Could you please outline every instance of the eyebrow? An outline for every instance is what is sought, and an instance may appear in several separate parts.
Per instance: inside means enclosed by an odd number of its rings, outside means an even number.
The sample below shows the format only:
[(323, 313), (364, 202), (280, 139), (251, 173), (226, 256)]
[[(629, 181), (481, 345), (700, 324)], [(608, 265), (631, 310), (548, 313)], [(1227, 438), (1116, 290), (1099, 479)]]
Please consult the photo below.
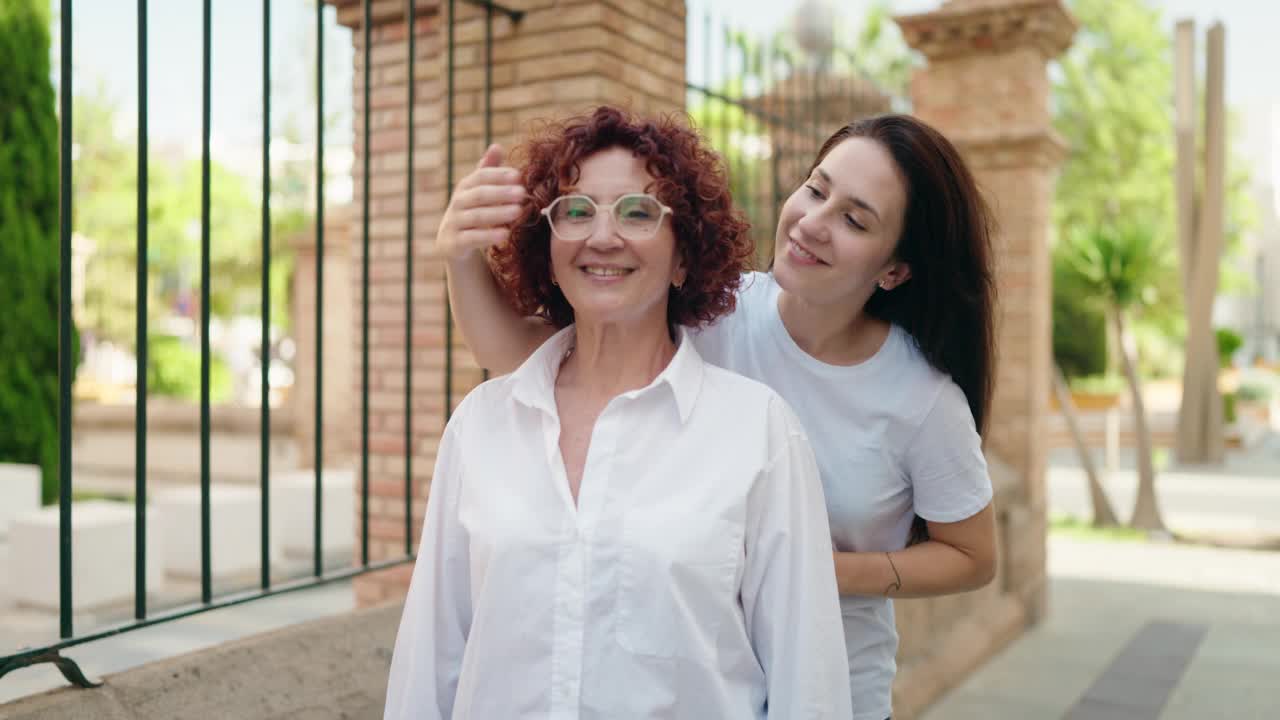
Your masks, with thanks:
[[(871, 214), (878, 221), (880, 221), (880, 217), (876, 209), (864, 200), (856, 196), (848, 196), (849, 200), (856, 206), (865, 210)], [(815, 171), (827, 185), (833, 185), (832, 179), (826, 171), (819, 167)]]
[[(582, 195), (587, 197), (598, 203), (602, 202), (601, 198), (593, 194), (584, 192), (576, 186), (567, 186), (560, 188), (560, 196), (571, 195)], [(619, 198), (628, 195), (639, 195), (652, 194), (646, 185), (645, 190), (637, 191), (629, 191), (613, 197), (615, 201)]]

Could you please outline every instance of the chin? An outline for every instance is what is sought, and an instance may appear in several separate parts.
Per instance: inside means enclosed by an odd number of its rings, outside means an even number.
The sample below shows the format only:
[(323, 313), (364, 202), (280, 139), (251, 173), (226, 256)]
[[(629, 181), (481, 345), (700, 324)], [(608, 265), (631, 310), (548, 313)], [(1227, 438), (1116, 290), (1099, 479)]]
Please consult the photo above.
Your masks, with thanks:
[(819, 305), (824, 305), (832, 302), (834, 296), (838, 296), (838, 291), (828, 283), (807, 273), (789, 267), (785, 259), (775, 262), (772, 272), (775, 280), (780, 287), (789, 294), (810, 304)]
[(777, 283), (785, 290), (793, 293), (799, 291), (804, 284), (801, 279), (795, 268), (791, 267), (787, 258), (779, 256), (775, 260), (771, 270)]

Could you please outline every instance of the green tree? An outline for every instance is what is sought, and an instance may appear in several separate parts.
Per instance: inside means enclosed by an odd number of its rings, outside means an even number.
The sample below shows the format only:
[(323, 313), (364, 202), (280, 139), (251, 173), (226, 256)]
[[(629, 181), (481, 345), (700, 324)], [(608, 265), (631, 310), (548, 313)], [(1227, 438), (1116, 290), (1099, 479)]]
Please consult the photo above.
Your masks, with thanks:
[[(1071, 48), (1062, 60), (1054, 79), (1053, 98), (1054, 125), (1070, 149), (1059, 178), (1053, 210), (1055, 230), (1059, 238), (1081, 228), (1095, 235), (1118, 223), (1144, 227), (1153, 241), (1164, 243), (1176, 237), (1172, 111), (1173, 78), (1171, 40), (1158, 11), (1145, 0), (1073, 0), (1069, 7), (1081, 26)], [(1255, 221), (1247, 163), (1228, 162), (1226, 256), (1240, 252), (1242, 236)], [(1162, 350), (1181, 346), (1186, 330), (1180, 291), (1167, 296), (1163, 305), (1146, 308), (1133, 331), (1141, 337), (1163, 337)], [(1223, 262), (1220, 286), (1225, 290), (1247, 290), (1249, 281)], [(1177, 263), (1167, 269), (1171, 282), (1177, 283)], [(1068, 375), (1070, 360), (1058, 357)]]
[[(76, 231), (94, 243), (93, 254), (86, 268), (83, 324), (98, 338), (131, 350), (136, 350), (137, 194), (137, 146), (119, 133), (118, 109), (101, 88), (75, 98), (75, 143), (79, 149), (73, 190)], [(161, 319), (172, 314), (180, 297), (199, 298), (201, 163), (196, 159), (152, 154), (148, 169), (148, 226), (149, 390), (155, 394), (190, 398), (198, 378), (198, 353), (195, 346), (158, 331)], [(261, 253), (260, 206), (254, 184), (214, 161), (211, 168), (210, 232), (211, 314), (214, 318), (260, 313)], [(273, 183), (271, 297), (273, 326), (288, 326), (288, 289), (294, 260), (284, 240), (311, 222), (300, 187), (306, 184), (292, 164)], [(232, 384), (220, 359), (214, 356), (214, 401), (228, 396)], [(186, 378), (194, 361), (195, 375)]]
[[(1099, 301), (1081, 304), (1079, 292), (1055, 293), (1055, 309), (1057, 320), (1069, 319), (1073, 327), (1054, 327), (1057, 338), (1105, 321), (1110, 330), (1109, 367), (1120, 369), (1131, 387), (1138, 430), (1140, 485), (1133, 522), (1140, 527), (1157, 528), (1162, 525), (1157, 508), (1140, 377), (1147, 367), (1169, 368), (1157, 358), (1183, 346), (1186, 329), (1176, 247), (1174, 166), (1172, 42), (1157, 10), (1143, 0), (1073, 0), (1069, 6), (1081, 27), (1055, 75), (1053, 93), (1054, 124), (1071, 149), (1059, 178), (1053, 211), (1058, 261), (1066, 266), (1054, 279), (1092, 289)], [(1246, 166), (1229, 160), (1227, 199), (1227, 256), (1239, 250), (1241, 236), (1252, 221)], [(1071, 363), (1069, 344), (1057, 342), (1054, 357), (1066, 370)], [(1239, 286), (1225, 262), (1221, 264), (1222, 287)], [(1155, 351), (1146, 363), (1139, 339)]]
[[(135, 347), (136, 284), (120, 280), (135, 277), (137, 257), (137, 146), (118, 135), (118, 112), (106, 94), (98, 92), (76, 97), (73, 133), (80, 153), (75, 165), (74, 188), (75, 230), (94, 242), (95, 250), (86, 272), (84, 325), (97, 336), (128, 348)], [(148, 305), (158, 314), (164, 312), (179, 291), (199, 292), (201, 167), (200, 160), (153, 156), (148, 168), (148, 205), (147, 209), (149, 289), (154, 293)], [(215, 162), (211, 166), (210, 232), (211, 314), (223, 317), (260, 308), (260, 206), (248, 181)], [(291, 229), (303, 222), (288, 207), (275, 215)], [(285, 295), (280, 283), (273, 283), (273, 305), (284, 307)], [(285, 261), (288, 253), (276, 252), (273, 261)]]
[(49, 503), (57, 493), (58, 448), (59, 248), (57, 229), (59, 219), (57, 120), (51, 76), (48, 3), (35, 0), (7, 0), (0, 4), (0, 141), (0, 461), (37, 464), (43, 472), (42, 499)]
[(1062, 273), (1094, 303), (1094, 309), (1105, 317), (1116, 341), (1120, 365), (1131, 394), (1137, 449), (1139, 484), (1132, 522), (1135, 527), (1155, 530), (1164, 529), (1156, 500), (1152, 441), (1147, 419), (1141, 381), (1137, 370), (1133, 323), (1145, 312), (1167, 303), (1169, 296), (1179, 291), (1174, 244), (1155, 237), (1147, 226), (1135, 223), (1079, 229), (1062, 238), (1057, 249), (1063, 268)]

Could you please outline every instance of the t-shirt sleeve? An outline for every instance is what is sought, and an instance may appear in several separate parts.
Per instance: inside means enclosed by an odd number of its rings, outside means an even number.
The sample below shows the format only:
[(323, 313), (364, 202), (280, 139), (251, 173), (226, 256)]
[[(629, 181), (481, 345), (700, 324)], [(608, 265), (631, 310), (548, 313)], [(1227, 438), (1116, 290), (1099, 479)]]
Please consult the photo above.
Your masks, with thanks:
[(981, 443), (969, 406), (963, 393), (955, 383), (947, 379), (905, 452), (904, 464), (912, 486), (914, 511), (924, 519), (935, 522), (955, 522), (969, 518), (987, 506), (992, 498), (992, 487)]

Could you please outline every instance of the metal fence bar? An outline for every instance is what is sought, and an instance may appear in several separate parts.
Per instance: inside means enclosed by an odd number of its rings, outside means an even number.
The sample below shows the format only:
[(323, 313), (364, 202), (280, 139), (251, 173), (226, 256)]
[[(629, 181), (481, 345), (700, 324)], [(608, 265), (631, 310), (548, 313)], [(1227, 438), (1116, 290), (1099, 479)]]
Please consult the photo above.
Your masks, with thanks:
[(211, 117), (211, 72), (212, 58), (211, 35), (211, 0), (203, 0), (202, 125), (201, 206), (201, 309), (200, 341), (201, 351), (200, 427), (201, 557), (201, 601), (207, 604), (212, 598), (210, 488), (210, 377), (211, 363), (209, 339), (211, 281), (210, 260), (211, 237), (210, 230), (211, 157), (210, 152)]
[[(492, 60), (493, 38), (493, 20), (494, 8), (486, 5), (484, 43), (484, 81), (483, 86), (484, 108), (484, 127), (483, 146), (487, 149), (492, 141)], [(486, 381), (491, 377), (488, 368), (482, 368), (482, 380)]]
[[(762, 80), (763, 92), (769, 92), (761, 109), (769, 116), (774, 115), (777, 104), (777, 97), (774, 91), (774, 79), (776, 47), (767, 40), (762, 44)], [(779, 167), (779, 157), (778, 136), (777, 132), (771, 132), (769, 138), (769, 161), (770, 173), (768, 182), (770, 203), (772, 210), (772, 218), (777, 218), (780, 213), (780, 189), (778, 183)], [(773, 123), (768, 126), (773, 130)], [(767, 255), (772, 258), (772, 251)]]
[[(369, 482), (369, 413), (370, 285), (370, 173), (371, 67), (372, 59), (371, 46), (372, 0), (363, 0), (363, 112), (362, 177), (362, 295), (361, 432), (362, 451), (361, 478), (361, 565), (369, 565), (369, 509), (368, 504)], [(317, 532), (317, 564), (320, 556), (319, 536)]]
[[(819, 113), (821, 109), (821, 105), (819, 101), (821, 91), (819, 81), (819, 75), (816, 64), (810, 69), (809, 80), (810, 91), (807, 98), (808, 106), (807, 116), (809, 120), (811, 142), (818, 137), (822, 129)], [(812, 155), (808, 148), (805, 148), (805, 155)], [(812, 149), (816, 151), (816, 147)]]
[[(455, 83), (454, 79), (455, 61), (455, 35), (456, 5), (455, 0), (447, 0), (448, 18), (446, 22), (446, 95), (446, 203), (452, 196), (454, 179)], [(453, 326), (451, 306), (446, 283), (444, 295), (445, 359), (444, 394), (444, 419), (447, 424), (452, 412), (453, 346)]]
[(59, 285), (59, 536), (60, 609), (59, 614), (60, 637), (66, 639), (73, 635), (72, 610), (72, 515), (71, 468), (72, 456), (71, 433), (72, 421), (71, 390), (74, 368), (72, 337), (72, 143), (73, 107), (72, 47), (73, 31), (72, 0), (61, 0), (60, 130), (60, 262)]
[(260, 363), (260, 484), (261, 490), (260, 513), (261, 544), (260, 567), (260, 586), (264, 591), (270, 587), (270, 386), (271, 345), (270, 325), (271, 212), (270, 207), (271, 185), (270, 148), (271, 138), (271, 107), (270, 98), (271, 84), (270, 61), (271, 54), (270, 33), (271, 23), (270, 0), (263, 0), (263, 67), (262, 92), (263, 110), (262, 143), (262, 274), (262, 317)]
[(135, 598), (134, 617), (139, 620), (146, 618), (147, 600), (146, 576), (147, 558), (146, 546), (147, 540), (146, 516), (147, 488), (147, 399), (148, 333), (147, 322), (149, 293), (148, 246), (148, 113), (147, 0), (137, 0), (137, 77), (138, 85), (136, 229), (137, 237), (136, 276), (136, 323), (135, 438)]
[[(752, 48), (749, 43), (745, 42), (740, 44), (743, 66), (743, 76), (741, 106), (743, 110), (742, 124), (743, 186), (747, 200), (748, 219), (752, 228), (760, 227), (758, 192), (758, 181), (755, 158), (758, 147), (754, 140), (758, 135), (759, 125), (754, 116), (746, 111), (746, 96), (748, 92), (756, 91), (756, 82), (759, 78), (756, 74), (756, 49)], [(748, 80), (752, 81), (748, 88)], [(756, 257), (760, 256), (757, 249)]]
[(324, 159), (324, 2), (316, 2), (316, 91), (317, 95), (316, 114), (316, 204), (315, 227), (316, 240), (315, 337), (315, 355), (316, 369), (315, 382), (314, 469), (313, 534), (314, 545), (313, 574), (318, 577), (322, 574), (321, 543), (322, 486), (324, 417), (323, 410), (323, 367), (324, 251), (325, 201), (324, 194), (325, 166)]
[(729, 75), (728, 68), (730, 59), (729, 34), (727, 20), (720, 18), (720, 36), (721, 42), (718, 66), (718, 79), (724, 99), (718, 100), (719, 140), (719, 148), (726, 161), (726, 166), (729, 165), (730, 134), (729, 117), (729, 112), (731, 105), (737, 105), (731, 99), (732, 89), (729, 85)]
[(404, 454), (405, 491), (404, 502), (405, 526), (405, 553), (410, 556), (413, 552), (412, 513), (413, 490), (412, 469), (413, 442), (412, 437), (412, 386), (413, 375), (412, 356), (413, 334), (413, 282), (415, 245), (414, 238), (414, 158), (415, 130), (414, 125), (416, 45), (416, 0), (406, 0), (407, 54), (407, 146), (406, 179), (406, 291), (405, 356), (405, 401)]

